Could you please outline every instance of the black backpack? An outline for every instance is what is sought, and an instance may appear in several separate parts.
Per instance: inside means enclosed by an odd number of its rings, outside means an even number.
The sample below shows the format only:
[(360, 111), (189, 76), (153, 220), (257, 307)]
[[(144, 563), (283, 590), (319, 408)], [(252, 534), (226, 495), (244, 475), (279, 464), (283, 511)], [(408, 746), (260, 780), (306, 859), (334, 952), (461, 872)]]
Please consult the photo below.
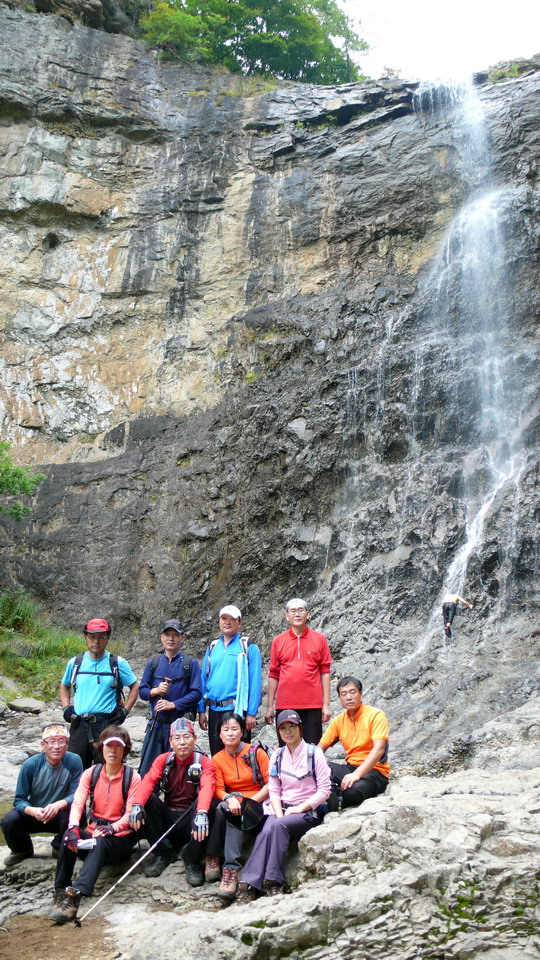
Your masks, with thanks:
[[(119, 819), (125, 814), (128, 795), (133, 775), (133, 768), (124, 764), (123, 771), (122, 786), (123, 804)], [(99, 763), (94, 766), (92, 771), (89, 794), (90, 813), (91, 817), (93, 813), (94, 797), (95, 788), (103, 768), (103, 763)]]
[(86, 674), (98, 677), (101, 677), (110, 675), (113, 679), (111, 685), (116, 691), (117, 707), (121, 706), (124, 702), (123, 691), (123, 687), (119, 675), (118, 660), (118, 656), (110, 652), (109, 659), (110, 672), (100, 673), (94, 671), (84, 670), (80, 670), (81, 665), (84, 657), (84, 653), (80, 653), (75, 656), (71, 681), (71, 685), (73, 688), (73, 696), (76, 691), (76, 679), (78, 675)]
[(259, 741), (256, 741), (249, 745), (249, 753), (244, 755), (242, 758), (246, 766), (251, 766), (253, 783), (258, 784), (262, 787), (265, 785), (265, 781), (261, 771), (257, 756), (257, 750), (262, 749), (268, 757), (269, 752), (268, 748)]
[[(202, 771), (202, 758), (204, 755), (201, 751), (195, 750), (193, 755), (194, 759), (189, 768), (187, 773), (189, 782), (193, 783), (196, 787), (197, 795), (200, 788), (200, 783)], [(170, 751), (167, 757), (159, 786), (160, 791), (166, 794), (170, 775), (176, 759), (174, 751)]]

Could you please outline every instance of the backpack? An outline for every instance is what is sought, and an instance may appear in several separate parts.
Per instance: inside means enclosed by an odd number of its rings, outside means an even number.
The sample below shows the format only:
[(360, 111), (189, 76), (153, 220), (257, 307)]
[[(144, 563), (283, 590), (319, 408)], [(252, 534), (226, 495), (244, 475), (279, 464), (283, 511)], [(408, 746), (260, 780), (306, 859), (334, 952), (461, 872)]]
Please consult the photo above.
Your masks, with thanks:
[[(194, 658), (186, 654), (183, 660), (184, 678), (189, 691), (191, 664)], [(150, 690), (153, 686), (156, 668), (162, 655), (161, 653), (155, 655), (151, 660), (149, 684)], [(195, 707), (183, 713), (184, 716), (193, 721), (196, 719), (197, 712)]]
[[(208, 679), (210, 672), (210, 665), (211, 653), (221, 638), (220, 636), (211, 641), (208, 647), (208, 654), (205, 673), (206, 679)], [(242, 652), (246, 658), (248, 655), (248, 647), (256, 642), (249, 637), (241, 635), (240, 637), (240, 641)]]
[[(122, 786), (123, 804), (119, 819), (125, 814), (129, 789), (131, 784), (133, 773), (133, 768), (124, 764), (123, 771)], [(95, 788), (103, 768), (103, 763), (99, 763), (94, 766), (92, 771), (89, 794), (90, 808), (90, 816), (93, 812), (94, 798)]]
[(83, 659), (85, 653), (80, 653), (75, 656), (71, 681), (71, 685), (73, 688), (73, 695), (75, 695), (76, 689), (76, 676), (86, 674), (99, 677), (109, 675), (113, 677), (113, 681), (110, 686), (116, 690), (117, 707), (121, 706), (124, 702), (123, 691), (123, 686), (119, 677), (118, 656), (112, 653), (109, 654), (109, 659), (110, 673), (98, 673), (88, 670), (84, 671), (80, 669)]
[[(315, 768), (315, 744), (308, 743), (307, 748), (308, 772), (305, 774), (299, 777), (289, 772), (288, 775), (300, 781), (310, 776), (314, 779), (316, 786), (317, 782)], [(276, 777), (281, 780), (281, 768), (284, 752), (286, 748), (285, 746), (280, 748), (273, 766), (270, 772), (270, 776)]]
[(254, 784), (259, 784), (262, 788), (265, 784), (265, 781), (261, 771), (257, 756), (257, 752), (260, 748), (268, 755), (268, 748), (259, 741), (255, 741), (254, 743), (249, 745), (249, 753), (243, 756), (242, 758), (246, 766), (250, 766), (252, 770), (252, 778)]
[[(200, 783), (202, 771), (202, 757), (205, 755), (200, 751), (195, 750), (193, 761), (187, 771), (188, 781), (195, 785), (197, 795), (200, 788)], [(160, 782), (159, 789), (165, 794), (167, 791), (168, 783), (171, 771), (176, 759), (174, 751), (170, 751), (167, 757)]]

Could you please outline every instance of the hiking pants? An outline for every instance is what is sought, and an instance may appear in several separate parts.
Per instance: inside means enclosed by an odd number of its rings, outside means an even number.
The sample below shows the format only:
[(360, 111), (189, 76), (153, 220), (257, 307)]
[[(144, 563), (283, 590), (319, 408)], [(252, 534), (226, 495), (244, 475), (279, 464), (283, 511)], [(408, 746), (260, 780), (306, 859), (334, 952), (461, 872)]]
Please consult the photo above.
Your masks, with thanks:
[(13, 853), (26, 853), (31, 857), (34, 848), (30, 836), (40, 833), (54, 834), (52, 845), (56, 850), (60, 849), (62, 838), (67, 828), (70, 807), (61, 810), (54, 818), (45, 823), (41, 822), (31, 815), (24, 814), (15, 808), (8, 812), (1, 821), (1, 825), (7, 845)]
[[(343, 807), (358, 806), (366, 800), (374, 797), (384, 792), (388, 785), (388, 779), (377, 770), (373, 769), (350, 787), (341, 793)], [(342, 779), (348, 774), (356, 771), (357, 767), (351, 764), (328, 761), (331, 770), (332, 790), (329, 800), (329, 809), (334, 811), (338, 809), (337, 798), (339, 794)]]
[(152, 721), (149, 721), (146, 731), (141, 752), (142, 759), (139, 766), (138, 772), (142, 778), (147, 773), (156, 757), (171, 750), (169, 740), (171, 723), (162, 723), (156, 721), (152, 730)]
[(449, 623), (451, 625), (456, 614), (456, 604), (452, 602), (443, 604), (442, 609), (443, 620), (445, 625)]
[(235, 817), (237, 823), (232, 823), (225, 817), (224, 809), (229, 807), (225, 802), (218, 804), (215, 812), (214, 821), (209, 835), (206, 852), (207, 856), (220, 856), (224, 854), (224, 866), (237, 870), (241, 869), (242, 861), (242, 851), (245, 837), (253, 838), (262, 827), (263, 820), (251, 830), (245, 831), (241, 829), (241, 816)]
[(122, 725), (124, 718), (122, 711), (115, 711), (112, 715), (96, 714), (94, 721), (80, 717), (75, 717), (70, 724), (70, 733), (68, 747), (68, 751), (76, 754), (81, 758), (84, 770), (96, 763), (97, 755), (94, 749), (94, 745), (97, 741), (102, 731), (112, 724)]
[[(188, 808), (181, 810), (170, 808), (155, 794), (151, 795), (145, 806), (145, 835), (152, 846), (166, 831), (175, 822), (176, 826), (163, 841), (159, 843), (154, 852), (158, 856), (169, 859), (183, 847), (182, 856), (184, 862), (198, 864), (205, 857), (208, 838), (201, 842), (195, 839), (191, 833), (197, 805), (196, 801)], [(208, 812), (209, 822), (211, 831), (213, 816), (213, 805)]]
[(242, 872), (241, 880), (262, 892), (264, 880), (268, 880), (281, 884), (285, 883), (285, 864), (287, 853), (291, 840), (299, 840), (306, 832), (322, 823), (322, 818), (312, 811), (299, 814), (292, 814), (278, 819), (273, 813), (268, 816), (261, 831), (256, 838), (253, 850)]
[[(76, 881), (76, 888), (86, 897), (92, 896), (96, 881), (104, 864), (113, 864), (128, 860), (137, 838), (133, 832), (125, 836), (109, 836), (96, 838), (96, 845), (90, 850), (81, 850), (74, 854), (63, 842), (59, 854), (55, 882), (55, 890), (64, 889), (71, 884), (74, 869), (77, 858), (82, 858), (84, 862)], [(81, 831), (81, 838), (88, 839), (93, 836), (89, 831)]]

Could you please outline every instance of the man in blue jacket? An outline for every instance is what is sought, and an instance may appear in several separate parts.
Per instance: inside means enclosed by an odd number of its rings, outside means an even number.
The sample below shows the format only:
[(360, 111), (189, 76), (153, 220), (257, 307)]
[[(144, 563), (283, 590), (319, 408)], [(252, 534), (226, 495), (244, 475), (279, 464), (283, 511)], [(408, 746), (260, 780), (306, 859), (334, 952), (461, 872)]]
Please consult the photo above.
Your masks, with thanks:
[(39, 833), (55, 834), (52, 842), (53, 852), (59, 850), (63, 835), (67, 829), (69, 809), (83, 769), (81, 758), (67, 751), (68, 743), (68, 730), (60, 724), (53, 724), (43, 730), (41, 744), (42, 752), (26, 760), (23, 764), (18, 777), (13, 809), (6, 814), (0, 823), (11, 854), (4, 860), (4, 866), (10, 867), (34, 855), (31, 835)]
[[(226, 605), (219, 612), (220, 636), (211, 642), (205, 653), (202, 668), (202, 684), (203, 696), (199, 705), (199, 723), (202, 729), (208, 731), (211, 755), (224, 748), (218, 730), (220, 715), (225, 711), (232, 711), (245, 717), (246, 729), (244, 741), (251, 742), (251, 730), (256, 726), (256, 717), (262, 694), (262, 668), (259, 648), (250, 638), (241, 634), (242, 617), (240, 609), (234, 605)], [(205, 712), (208, 705), (208, 718)]]
[(195, 658), (183, 654), (181, 648), (186, 638), (183, 625), (177, 618), (165, 621), (160, 637), (164, 650), (161, 656), (157, 655), (148, 661), (144, 670), (139, 689), (139, 696), (150, 703), (151, 716), (146, 731), (141, 754), (139, 773), (142, 778), (147, 773), (156, 757), (170, 750), (169, 741), (171, 724), (180, 717), (188, 717), (194, 721), (202, 693), (200, 665)]

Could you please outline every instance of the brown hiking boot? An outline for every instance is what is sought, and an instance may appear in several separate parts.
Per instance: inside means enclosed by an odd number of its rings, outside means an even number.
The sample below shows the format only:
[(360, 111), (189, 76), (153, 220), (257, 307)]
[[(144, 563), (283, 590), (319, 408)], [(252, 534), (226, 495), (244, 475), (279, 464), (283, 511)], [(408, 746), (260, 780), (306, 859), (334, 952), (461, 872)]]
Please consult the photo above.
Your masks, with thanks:
[(48, 915), (50, 919), (59, 924), (64, 924), (74, 920), (77, 914), (82, 894), (75, 888), (70, 886), (63, 890), (56, 890), (55, 892), (53, 904), (49, 910)]
[(215, 882), (221, 878), (220, 860), (218, 856), (207, 856), (205, 859), (205, 882)]
[(247, 883), (241, 882), (239, 886), (239, 891), (236, 898), (236, 904), (247, 904), (255, 900), (261, 896), (260, 891)]
[(217, 892), (217, 894), (222, 900), (231, 901), (236, 898), (238, 886), (238, 871), (232, 868), (224, 867), (223, 869), (222, 880)]

